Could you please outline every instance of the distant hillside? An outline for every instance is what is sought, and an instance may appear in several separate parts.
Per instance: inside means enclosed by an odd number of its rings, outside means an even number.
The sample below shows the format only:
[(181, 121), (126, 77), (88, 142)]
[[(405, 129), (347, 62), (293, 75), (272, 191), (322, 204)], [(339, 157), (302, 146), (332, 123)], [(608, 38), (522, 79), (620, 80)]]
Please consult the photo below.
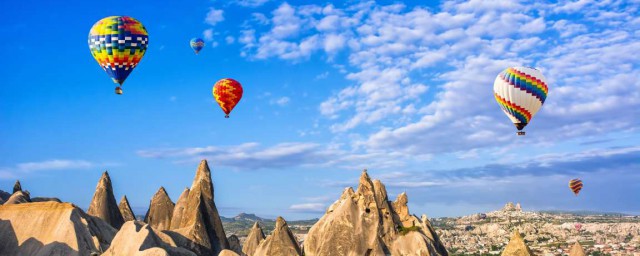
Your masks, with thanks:
[[(273, 230), (275, 226), (275, 220), (263, 218), (259, 217), (254, 214), (241, 213), (234, 217), (227, 217), (221, 216), (221, 218), (225, 231), (227, 235), (234, 234), (238, 236), (244, 236), (248, 235), (248, 232), (255, 222), (258, 221), (261, 225), (265, 234), (269, 234)], [(309, 220), (287, 221), (288, 225), (293, 232), (300, 233), (304, 233), (314, 224), (319, 220), (317, 218)]]

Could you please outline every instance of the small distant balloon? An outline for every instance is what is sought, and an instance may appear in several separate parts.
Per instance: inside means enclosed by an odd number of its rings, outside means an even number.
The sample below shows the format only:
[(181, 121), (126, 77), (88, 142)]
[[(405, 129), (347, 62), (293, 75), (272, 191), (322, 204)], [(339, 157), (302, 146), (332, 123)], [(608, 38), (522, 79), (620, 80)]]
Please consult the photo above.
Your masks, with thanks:
[(581, 180), (579, 179), (571, 179), (569, 183), (569, 187), (573, 192), (576, 196), (577, 196), (582, 189), (583, 188), (583, 184)]
[(91, 29), (88, 38), (88, 42), (91, 53), (94, 58), (107, 74), (111, 77), (114, 82), (119, 85), (116, 89), (116, 94), (122, 94), (122, 85), (129, 75), (138, 64), (146, 52), (148, 45), (148, 34), (143, 24), (131, 17), (123, 16), (111, 16), (102, 19), (95, 23)]
[(494, 82), (494, 95), (495, 99), (503, 111), (514, 124), (518, 130), (517, 135), (523, 135), (526, 133), (522, 129), (527, 125), (542, 106), (546, 99), (548, 92), (548, 87), (545, 78), (539, 70), (528, 67), (512, 67), (506, 69), (497, 76)]
[(229, 118), (229, 115), (234, 108), (242, 97), (243, 93), (243, 89), (240, 83), (233, 79), (228, 78), (224, 78), (215, 83), (213, 87), (213, 95), (216, 101), (225, 114), (225, 118)]
[(576, 230), (579, 231), (581, 230), (582, 226), (582, 224), (578, 223), (577, 223), (574, 225)]
[(205, 44), (204, 40), (200, 38), (194, 38), (190, 40), (190, 45), (191, 47), (197, 55), (203, 48), (204, 48)]
[(485, 213), (481, 213), (480, 215), (480, 219), (484, 219), (483, 220), (487, 218), (487, 215)]

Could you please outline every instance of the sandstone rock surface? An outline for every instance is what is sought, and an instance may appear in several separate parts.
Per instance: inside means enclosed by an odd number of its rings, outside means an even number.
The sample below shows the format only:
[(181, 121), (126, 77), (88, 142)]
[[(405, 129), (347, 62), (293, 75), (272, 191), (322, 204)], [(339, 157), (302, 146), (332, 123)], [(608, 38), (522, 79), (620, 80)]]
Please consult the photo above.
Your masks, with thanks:
[(227, 238), (227, 239), (229, 243), (229, 250), (230, 250), (240, 255), (242, 255), (243, 254), (241, 244), (239, 239), (236, 235), (232, 235)]
[[(365, 170), (361, 175), (358, 187), (355, 192), (351, 187), (345, 189), (340, 198), (330, 206), (325, 214), (309, 231), (304, 243), (304, 249), (305, 255), (313, 256), (328, 255), (348, 255), (352, 256), (371, 255), (387, 255), (393, 252), (427, 252), (431, 255), (449, 255), (426, 218), (422, 220), (409, 213), (407, 195), (403, 193), (399, 195), (395, 202), (389, 202), (384, 184), (377, 180), (372, 181)], [(415, 243), (409, 241), (420, 241)]]
[(239, 254), (231, 250), (225, 249), (226, 250), (222, 250), (220, 254), (217, 256), (240, 256)]
[(517, 229), (515, 229), (513, 233), (509, 242), (503, 251), (501, 255), (504, 256), (529, 256), (533, 255), (531, 251), (525, 243), (524, 240), (521, 235)]
[(149, 208), (146, 214), (145, 218), (145, 222), (149, 224), (152, 227), (158, 230), (169, 230), (171, 227), (171, 221), (174, 209), (174, 204), (169, 197), (164, 187), (160, 187), (153, 197), (150, 202)]
[(277, 217), (275, 227), (273, 231), (264, 241), (260, 243), (253, 256), (270, 256), (274, 255), (293, 256), (299, 256), (303, 254), (298, 243), (293, 234), (289, 228), (286, 222), (282, 217)]
[(250, 231), (246, 239), (242, 248), (242, 252), (247, 255), (250, 256), (254, 255), (255, 251), (259, 245), (265, 238), (264, 232), (263, 231), (258, 222), (256, 221)]
[[(214, 201), (214, 192), (210, 169), (206, 160), (202, 160), (196, 172), (196, 175), (184, 203), (184, 208), (181, 213), (181, 216), (173, 216), (180, 222), (171, 223), (171, 232), (172, 236), (181, 247), (185, 247), (199, 255), (217, 255), (224, 249), (228, 249), (229, 245), (227, 240), (219, 214)], [(183, 239), (178, 239), (176, 235), (180, 235)], [(181, 204), (180, 199), (178, 204)]]
[(586, 255), (583, 248), (578, 241), (572, 247), (570, 251), (569, 256), (584, 256)]
[(107, 249), (116, 233), (115, 229), (101, 219), (88, 215), (75, 205), (68, 203), (46, 202), (37, 202), (22, 204), (6, 205), (0, 206), (0, 255), (35, 255), (39, 256), (52, 255), (58, 255), (83, 256), (101, 252)]
[(31, 202), (30, 196), (28, 192), (24, 191), (24, 192), (20, 190), (12, 194), (10, 198), (3, 204), (5, 205), (18, 204), (27, 203)]
[(126, 196), (123, 196), (120, 201), (119, 205), (118, 206), (120, 212), (125, 222), (130, 221), (136, 221), (135, 216), (132, 210), (128, 200)]
[(98, 183), (90, 205), (87, 213), (93, 216), (95, 216), (105, 221), (112, 226), (117, 229), (121, 227), (124, 221), (117, 204), (114, 196), (111, 180), (109, 176), (108, 172), (105, 171), (101, 177)]
[(155, 255), (188, 256), (195, 256), (196, 254), (185, 249), (177, 247), (174, 241), (169, 236), (154, 229), (149, 225), (139, 221), (127, 221), (121, 228), (115, 236), (111, 243), (111, 245), (106, 252), (101, 255), (104, 256), (135, 255)]

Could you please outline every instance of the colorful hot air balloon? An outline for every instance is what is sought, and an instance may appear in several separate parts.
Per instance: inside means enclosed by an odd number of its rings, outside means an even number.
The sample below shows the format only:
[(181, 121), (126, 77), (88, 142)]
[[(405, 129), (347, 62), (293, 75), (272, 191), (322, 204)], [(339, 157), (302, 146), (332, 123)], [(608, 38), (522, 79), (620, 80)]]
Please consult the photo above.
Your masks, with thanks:
[(581, 230), (582, 226), (582, 224), (578, 223), (577, 223), (574, 225), (576, 230), (579, 231)]
[(496, 100), (504, 112), (514, 124), (518, 130), (518, 135), (523, 135), (526, 133), (522, 129), (526, 126), (541, 107), (546, 99), (548, 90), (546, 79), (539, 70), (527, 67), (513, 67), (505, 70), (498, 75), (494, 82), (494, 95)]
[(225, 118), (229, 118), (230, 113), (240, 100), (243, 94), (243, 89), (240, 83), (235, 80), (228, 78), (217, 81), (213, 87), (213, 95), (215, 99), (225, 114)]
[(122, 90), (121, 86), (132, 71), (140, 61), (146, 52), (148, 44), (148, 35), (146, 29), (140, 22), (133, 18), (125, 16), (111, 16), (100, 20), (94, 24), (90, 31), (88, 38), (88, 42), (91, 53), (95, 59), (108, 75), (119, 85), (116, 89), (116, 94), (122, 94)]
[(202, 50), (204, 48), (205, 44), (204, 40), (203, 40), (199, 38), (194, 38), (190, 40), (190, 45), (191, 47), (195, 52), (197, 55), (201, 49)]
[(570, 188), (576, 196), (577, 196), (583, 187), (583, 184), (581, 180), (579, 179), (573, 179), (569, 182), (569, 186)]

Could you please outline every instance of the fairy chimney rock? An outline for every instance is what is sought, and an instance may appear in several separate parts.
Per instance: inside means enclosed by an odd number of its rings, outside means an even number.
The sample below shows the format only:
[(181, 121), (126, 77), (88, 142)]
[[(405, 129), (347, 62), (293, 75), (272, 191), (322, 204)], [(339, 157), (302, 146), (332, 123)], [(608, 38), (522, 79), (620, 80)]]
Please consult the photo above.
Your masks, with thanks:
[(93, 216), (95, 216), (103, 220), (118, 230), (124, 222), (124, 220), (115, 199), (112, 186), (111, 180), (107, 171), (105, 171), (98, 182), (97, 186), (87, 213)]

